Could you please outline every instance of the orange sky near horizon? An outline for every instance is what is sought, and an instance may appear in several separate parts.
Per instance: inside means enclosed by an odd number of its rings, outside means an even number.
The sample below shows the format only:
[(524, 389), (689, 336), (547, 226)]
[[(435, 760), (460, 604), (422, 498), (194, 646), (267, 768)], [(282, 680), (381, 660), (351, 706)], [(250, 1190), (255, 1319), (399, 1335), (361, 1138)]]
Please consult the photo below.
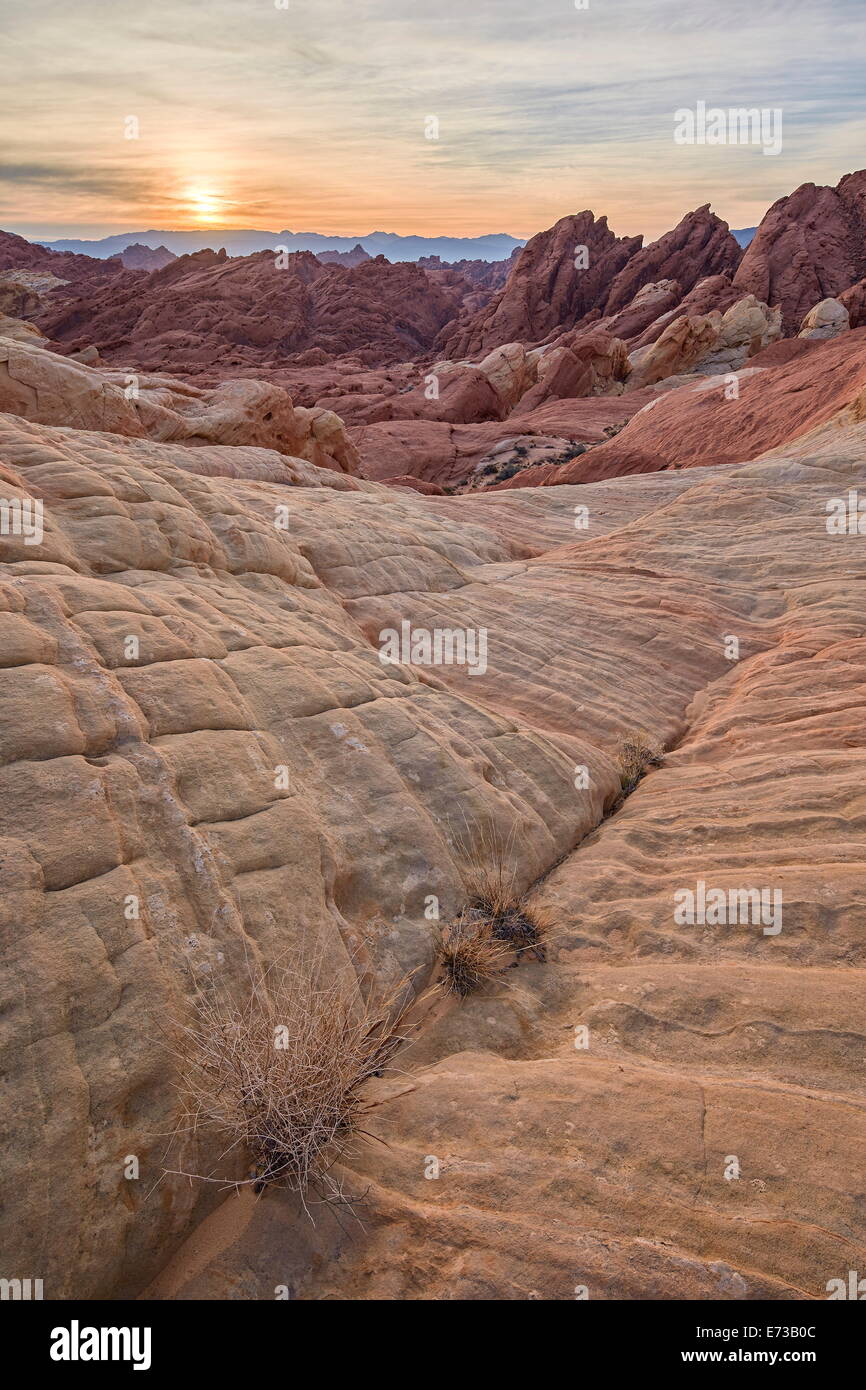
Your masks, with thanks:
[[(592, 0), (580, 11), (571, 0), (474, 0), (438, 0), (434, 8), (409, 0), (211, 0), (207, 7), (154, 0), (119, 7), (111, 0), (78, 0), (72, 25), (57, 6), (19, 7), (3, 17), (8, 96), (0, 115), (0, 226), (35, 237), (90, 236), (149, 229), (255, 228), (354, 236), (380, 229), (403, 234), (464, 236), (501, 232), (527, 238), (565, 214), (590, 208), (621, 235), (657, 236), (705, 201), (734, 227), (754, 225), (773, 201), (808, 179), (830, 184), (865, 161), (866, 109), (858, 62), (866, 35), (866, 7), (853, 0), (791, 0), (730, 0), (724, 7), (698, 0), (684, 11), (678, 0)], [(786, 137), (780, 155), (770, 158), (755, 146), (680, 146), (673, 141), (674, 110), (697, 101), (780, 108)]]

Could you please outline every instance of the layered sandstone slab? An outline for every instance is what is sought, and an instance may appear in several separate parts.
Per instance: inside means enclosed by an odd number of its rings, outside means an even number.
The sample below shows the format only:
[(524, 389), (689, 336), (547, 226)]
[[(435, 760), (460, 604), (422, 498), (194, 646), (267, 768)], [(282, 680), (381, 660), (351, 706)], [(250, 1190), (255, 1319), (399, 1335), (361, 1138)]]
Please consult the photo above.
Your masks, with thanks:
[[(3, 537), (0, 816), (10, 1000), (6, 1150), (16, 1156), (2, 1236), (17, 1265), (44, 1269), (47, 1297), (138, 1292), (153, 1278), (156, 1296), (269, 1298), (285, 1283), (298, 1298), (575, 1298), (794, 1298), (825, 1297), (826, 1281), (857, 1267), (865, 1233), (855, 1174), (866, 1114), (863, 1080), (863, 706), (866, 701), (866, 559), (861, 536), (827, 531), (827, 503), (866, 485), (856, 433), (832, 434), (799, 458), (466, 498), (425, 497), (319, 472), (269, 479), (266, 469), (293, 463), (265, 450), (196, 449), (0, 419), (3, 488), (43, 499), (46, 531), (39, 547)], [(429, 894), (447, 918), (462, 902), (460, 839), (478, 825), (510, 839), (519, 884), (532, 883), (560, 926), (548, 964), (522, 964), (478, 997), (430, 1016), (399, 1077), (384, 1078), (373, 1128), (387, 1144), (359, 1144), (345, 1179), (364, 1199), (363, 1228), (308, 1218), (278, 1192), (214, 1206), (214, 1194), (159, 1175), (177, 1107), (158, 1021), (181, 1004), (189, 970), (242, 982), (245, 954), (267, 962), (296, 942), (318, 942), (335, 966), (350, 953), (379, 980), (432, 962)], [(783, 891), (783, 930), (675, 922), (675, 894), (700, 882)], [(377, 653), (382, 631), (402, 625), (486, 630), (487, 668), (383, 666)], [(617, 813), (616, 739), (639, 726), (666, 744), (668, 756)], [(184, 1140), (171, 1166), (205, 1166), (217, 1156)], [(121, 1168), (128, 1153), (141, 1157), (142, 1182), (127, 1183)], [(213, 477), (181, 464), (208, 455)], [(138, 919), (123, 915), (130, 894), (142, 904)]]
[[(397, 620), (486, 624), (492, 656), (489, 679), (442, 671), (449, 687), (534, 726), (540, 738), (574, 731), (606, 759), (622, 727), (641, 724), (672, 750), (619, 811), (600, 822), (536, 889), (561, 929), (549, 964), (523, 965), (479, 996), (438, 1014), (406, 1057), (404, 1075), (383, 1082), (373, 1144), (361, 1146), (346, 1176), (350, 1190), (364, 1194), (363, 1230), (325, 1223), (294, 1238), (301, 1215), (285, 1197), (231, 1201), (155, 1283), (151, 1296), (271, 1298), (278, 1283), (305, 1299), (553, 1299), (594, 1298), (803, 1299), (826, 1297), (827, 1282), (858, 1266), (866, 1233), (855, 1178), (866, 1122), (864, 1050), (863, 708), (866, 703), (866, 558), (860, 536), (827, 531), (827, 503), (866, 483), (866, 470), (836, 440), (812, 457), (555, 489), (556, 513), (528, 493), (423, 501), (430, 513), (515, 524), (546, 547), (534, 561), (489, 565), (458, 590), (383, 594), (376, 573), (340, 580), (350, 611), (370, 630)], [(701, 883), (728, 889), (759, 887), (782, 896), (781, 930), (765, 934), (760, 921), (685, 925), (675, 920), (676, 895)], [(580, 504), (589, 508), (589, 529), (558, 544)], [(592, 778), (611, 805), (606, 760)], [(570, 806), (579, 815), (592, 791), (569, 790)], [(319, 573), (325, 552), (307, 546)]]
[[(242, 987), (248, 960), (273, 960), (296, 942), (335, 966), (349, 958), (383, 981), (432, 962), (432, 938), (424, 900), (436, 894), (446, 914), (457, 910), (462, 893), (457, 843), (469, 820), (517, 836), (526, 880), (566, 850), (598, 813), (601, 790), (577, 826), (566, 803), (572, 764), (596, 755), (573, 734), (549, 739), (448, 690), (432, 674), (384, 664), (344, 605), (343, 591), (457, 590), (479, 563), (504, 563), (525, 552), (477, 522), (426, 516), (420, 496), (391, 492), (261, 449), (182, 446), (39, 425), (0, 415), (0, 486), (8, 503), (36, 500), (44, 506), (42, 537), (5, 533), (0, 540), (0, 843), (5, 987), (3, 1249), (13, 1267), (41, 1270), (47, 1298), (136, 1293), (217, 1195), (214, 1189), (161, 1178), (162, 1165), (210, 1170), (219, 1153), (183, 1138), (165, 1154), (179, 1114), (165, 1027), (194, 978), (217, 972)], [(129, 1153), (141, 1161), (141, 1181), (127, 1182), (122, 1168)]]
[(164, 374), (156, 375), (92, 366), (49, 351), (32, 325), (19, 325), (6, 337), (0, 320), (0, 409), (41, 424), (64, 425), (162, 441), (180, 441), (189, 446), (212, 444), (260, 446), (349, 473), (357, 472), (357, 456), (338, 418), (330, 411), (294, 407), (291, 399), (281, 387), (249, 379), (225, 381), (212, 388), (200, 388)]

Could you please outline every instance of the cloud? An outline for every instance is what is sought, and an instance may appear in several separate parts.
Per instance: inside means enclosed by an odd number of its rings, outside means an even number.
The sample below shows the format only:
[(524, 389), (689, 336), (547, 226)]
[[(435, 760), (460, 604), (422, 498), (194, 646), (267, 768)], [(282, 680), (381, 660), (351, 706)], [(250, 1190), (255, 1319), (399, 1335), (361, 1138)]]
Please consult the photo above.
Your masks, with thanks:
[[(707, 197), (736, 225), (806, 178), (823, 182), (861, 163), (866, 110), (860, 58), (866, 37), (866, 9), (860, 0), (731, 0), (722, 7), (713, 0), (593, 0), (581, 11), (569, 0), (439, 0), (432, 6), (412, 0), (292, 0), (284, 11), (271, 0), (212, 0), (206, 5), (144, 0), (127, 7), (110, 0), (79, 0), (73, 14), (56, 6), (19, 7), (8, 16), (6, 92), (0, 130), (18, 222), (74, 222), (148, 226), (166, 209), (184, 210), (184, 188), (210, 187), (225, 200), (233, 224), (308, 225), (324, 220), (332, 232), (382, 224), (401, 231), (479, 232), (498, 225), (523, 236), (578, 208), (606, 211), (618, 233), (658, 233)], [(701, 99), (720, 105), (782, 106), (786, 147), (772, 162), (751, 148), (695, 151), (672, 144), (673, 110)], [(133, 113), (141, 120), (141, 140), (123, 142), (123, 119)], [(424, 120), (434, 113), (440, 120), (440, 140), (424, 140)]]

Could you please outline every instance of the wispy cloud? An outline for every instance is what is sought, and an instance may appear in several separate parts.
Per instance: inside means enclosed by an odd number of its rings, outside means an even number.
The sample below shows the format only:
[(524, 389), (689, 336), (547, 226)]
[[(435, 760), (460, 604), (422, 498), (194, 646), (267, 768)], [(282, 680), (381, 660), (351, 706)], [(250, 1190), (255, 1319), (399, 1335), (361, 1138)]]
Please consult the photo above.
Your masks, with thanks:
[[(438, 0), (431, 6), (412, 0), (291, 0), (284, 10), (272, 0), (217, 0), (186, 6), (171, 0), (79, 0), (74, 9), (42, 4), (9, 8), (5, 22), (6, 78), (0, 138), (8, 163), (0, 173), (2, 222), (33, 232), (143, 228), (171, 215), (174, 225), (194, 225), (197, 213), (189, 189), (208, 189), (231, 225), (289, 226), (350, 233), (376, 224), (400, 231), (471, 233), (497, 228), (526, 235), (583, 206), (606, 212), (616, 232), (658, 234), (696, 204), (709, 200), (734, 225), (752, 224), (772, 200), (804, 180), (829, 181), (864, 162), (866, 105), (862, 74), (866, 13), (862, 0), (729, 0), (723, 7), (714, 0), (593, 0), (581, 11), (569, 0)], [(771, 161), (751, 147), (680, 147), (672, 143), (673, 111), (700, 99), (712, 104), (782, 107), (785, 139), (782, 154)], [(440, 139), (425, 140), (425, 120), (436, 115)], [(139, 139), (124, 139), (128, 115), (140, 121)]]

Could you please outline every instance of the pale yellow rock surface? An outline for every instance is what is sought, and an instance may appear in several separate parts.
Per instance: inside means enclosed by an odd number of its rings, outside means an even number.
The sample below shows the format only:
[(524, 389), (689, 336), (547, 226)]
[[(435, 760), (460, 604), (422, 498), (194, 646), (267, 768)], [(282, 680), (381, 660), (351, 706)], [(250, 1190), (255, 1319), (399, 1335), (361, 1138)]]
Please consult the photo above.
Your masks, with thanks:
[(850, 315), (845, 305), (835, 298), (826, 298), (811, 309), (804, 318), (798, 336), (802, 338), (825, 340), (836, 337), (850, 328)]
[(495, 389), (502, 398), (509, 410), (513, 407), (536, 378), (536, 370), (535, 363), (522, 343), (514, 342), (498, 347), (488, 354), (478, 363), (478, 367), (488, 378)]
[(632, 369), (628, 379), (628, 390), (637, 389), (673, 378), (683, 373), (717, 374), (737, 370), (759, 351), (777, 341), (782, 335), (782, 314), (780, 308), (769, 308), (751, 293), (735, 303), (723, 314), (713, 310), (706, 315), (683, 315), (673, 320), (652, 344), (634, 351), (629, 358)]
[[(44, 500), (44, 541), (0, 536), (0, 851), (7, 982), (5, 1182), (0, 1241), (16, 1267), (41, 1272), (48, 1297), (150, 1296), (272, 1299), (279, 1284), (305, 1299), (572, 1299), (585, 1286), (591, 1298), (814, 1298), (863, 1260), (864, 1220), (857, 1176), (864, 1135), (866, 560), (863, 537), (828, 533), (826, 503), (866, 484), (852, 420), (840, 444), (732, 468), (651, 474), (587, 485), (436, 499), (359, 483), (262, 449), (197, 447), (54, 428), (0, 416), (0, 479), (7, 494)], [(160, 1024), (183, 1000), (186, 968), (242, 981), (244, 953), (267, 962), (296, 942), (318, 942), (335, 966), (351, 953), (383, 981), (432, 962), (429, 894), (447, 918), (462, 902), (460, 842), (479, 826), (510, 840), (516, 873), (559, 924), (547, 963), (521, 964), (480, 994), (434, 1013), (381, 1091), (372, 1127), (385, 1143), (359, 1143), (344, 1176), (363, 1198), (362, 1226), (317, 1211), (315, 1227), (284, 1194), (230, 1198), (159, 1175), (178, 1110)], [(487, 672), (382, 665), (379, 634), (401, 624), (487, 630)], [(754, 926), (677, 925), (674, 894), (697, 884), (783, 890), (784, 929), (770, 937)], [(632, 728), (645, 729), (670, 751), (617, 812), (616, 740)], [(215, 1152), (185, 1140), (171, 1166), (207, 1165)], [(126, 1155), (141, 1157), (141, 1182), (122, 1178)], [(130, 894), (142, 903), (138, 921), (123, 915)]]

